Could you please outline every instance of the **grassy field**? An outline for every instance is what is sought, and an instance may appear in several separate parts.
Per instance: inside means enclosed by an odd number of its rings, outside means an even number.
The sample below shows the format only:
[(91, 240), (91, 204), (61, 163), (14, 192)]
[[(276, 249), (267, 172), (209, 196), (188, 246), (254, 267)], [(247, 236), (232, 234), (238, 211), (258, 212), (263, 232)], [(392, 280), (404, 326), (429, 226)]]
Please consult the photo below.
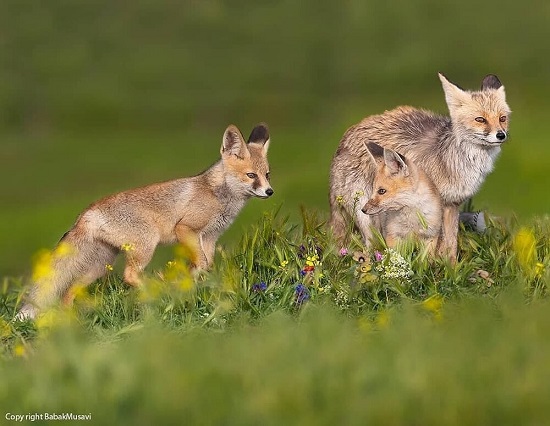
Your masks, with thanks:
[[(129, 2), (98, 0), (36, 2), (16, 0), (0, 2), (0, 329), (0, 425), (17, 422), (8, 416), (40, 414), (92, 414), (91, 425), (234, 424), (535, 425), (550, 424), (546, 401), (550, 400), (549, 337), (550, 238), (547, 121), (550, 109), (548, 28), (550, 5), (543, 0), (442, 3), (434, 0), (399, 2), (307, 0), (271, 2), (207, 0), (196, 1), (140, 0)], [(329, 162), (344, 131), (364, 117), (405, 103), (446, 113), (438, 70), (464, 88), (476, 89), (485, 74), (496, 73), (504, 84), (512, 112), (510, 136), (494, 169), (473, 201), (494, 218), (485, 234), (460, 231), (460, 262), (454, 267), (439, 259), (429, 262), (415, 246), (404, 247), (398, 256), (379, 246), (365, 254), (366, 263), (353, 254), (364, 249), (355, 240), (343, 255), (326, 230)], [(104, 280), (78, 292), (74, 309), (49, 311), (35, 323), (12, 323), (39, 250), (51, 249), (89, 203), (108, 194), (141, 185), (199, 173), (218, 159), (223, 130), (232, 122), (246, 134), (260, 121), (269, 123), (272, 139), (269, 155), (275, 196), (268, 200), (251, 200), (220, 242), (213, 271), (200, 277), (190, 277), (184, 262), (171, 247), (159, 250), (147, 272), (149, 279), (142, 290), (130, 290), (120, 280), (120, 263)]]
[(359, 254), (355, 242), (344, 252), (334, 244), (316, 215), (303, 211), (303, 225), (298, 226), (270, 213), (250, 228), (233, 250), (220, 250), (214, 271), (194, 282), (180, 257), (149, 278), (142, 290), (129, 290), (114, 273), (88, 290), (78, 290), (74, 308), (49, 311), (34, 323), (9, 323), (21, 295), (21, 282), (5, 279), (0, 297), (0, 331), (3, 345), (0, 362), (0, 405), (6, 413), (91, 414), (93, 424), (226, 424), (366, 424), (527, 424), (538, 425), (550, 422), (545, 405), (550, 397), (548, 362), (550, 311), (546, 295), (550, 281), (550, 221), (538, 221), (529, 227), (493, 221), (485, 234), (460, 233), (461, 260), (455, 268), (440, 260), (430, 262), (414, 244), (404, 247), (400, 254), (383, 249)]

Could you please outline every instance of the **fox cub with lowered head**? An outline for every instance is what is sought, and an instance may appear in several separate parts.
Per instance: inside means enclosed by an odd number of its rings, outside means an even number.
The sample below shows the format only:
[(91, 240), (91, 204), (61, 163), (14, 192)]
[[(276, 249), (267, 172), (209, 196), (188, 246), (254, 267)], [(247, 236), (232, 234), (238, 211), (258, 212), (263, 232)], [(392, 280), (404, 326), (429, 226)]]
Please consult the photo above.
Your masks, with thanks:
[(374, 143), (369, 143), (367, 147), (369, 156), (376, 168), (371, 195), (362, 208), (363, 213), (372, 217), (373, 224), (380, 232), (384, 238), (388, 247), (395, 247), (399, 241), (414, 237), (424, 242), (428, 253), (435, 254), (441, 230), (442, 218), (442, 206), (440, 196), (433, 183), (420, 168), (400, 154), (388, 148), (384, 148)]
[[(370, 216), (360, 214), (360, 208), (369, 199), (375, 173), (365, 143), (372, 142), (397, 151), (412, 161), (427, 174), (439, 192), (443, 205), (443, 222), (440, 252), (455, 260), (457, 253), (457, 242), (459, 206), (478, 191), (485, 178), (492, 170), (501, 149), (501, 144), (507, 140), (510, 109), (507, 104), (504, 87), (495, 75), (488, 75), (483, 79), (480, 91), (467, 91), (450, 82), (445, 76), (439, 74), (450, 116), (443, 116), (429, 111), (403, 106), (379, 115), (370, 116), (348, 129), (342, 138), (332, 161), (330, 179), (331, 226), (336, 238), (345, 239), (346, 215), (352, 216), (367, 245), (370, 237)], [(356, 203), (352, 194), (362, 194), (366, 187), (367, 191)]]
[(194, 267), (201, 269), (209, 267), (214, 258), (216, 241), (223, 232), (234, 220), (250, 197), (269, 198), (274, 192), (270, 184), (270, 175), (267, 155), (270, 139), (267, 125), (260, 124), (253, 129), (247, 143), (237, 127), (230, 125), (224, 132), (221, 148), (221, 160), (199, 175), (163, 182), (111, 195), (92, 204), (79, 216), (74, 226), (64, 235), (59, 244), (69, 247), (68, 254), (54, 258), (52, 266), (53, 272), (48, 279), (33, 283), (29, 300), (20, 311), (17, 318), (34, 318), (39, 311), (51, 305), (67, 294), (73, 283), (88, 284), (104, 275), (107, 265), (112, 264), (120, 251), (125, 251), (126, 261), (124, 280), (131, 285), (139, 285), (142, 271), (150, 261), (158, 244), (183, 243), (195, 250)]

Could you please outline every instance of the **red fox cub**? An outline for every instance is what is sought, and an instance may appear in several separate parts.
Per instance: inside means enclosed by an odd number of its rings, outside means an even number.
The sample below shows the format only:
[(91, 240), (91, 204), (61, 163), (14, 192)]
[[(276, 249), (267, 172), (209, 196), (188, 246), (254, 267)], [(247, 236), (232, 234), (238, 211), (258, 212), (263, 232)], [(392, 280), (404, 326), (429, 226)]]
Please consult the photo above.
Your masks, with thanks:
[[(346, 226), (344, 213), (352, 217), (366, 244), (370, 237), (370, 217), (362, 214), (360, 209), (370, 196), (374, 171), (365, 143), (372, 142), (395, 150), (404, 155), (422, 169), (435, 185), (443, 203), (443, 224), (440, 251), (456, 261), (459, 205), (476, 193), (486, 177), (492, 170), (502, 144), (507, 139), (510, 110), (507, 104), (504, 87), (495, 75), (489, 75), (484, 78), (479, 91), (467, 91), (450, 82), (445, 76), (439, 74), (450, 116), (443, 116), (429, 111), (403, 106), (379, 115), (369, 116), (346, 131), (333, 158), (330, 173), (330, 184), (331, 226), (336, 237), (344, 239)], [(365, 194), (355, 203), (352, 194), (361, 194), (367, 188)]]
[(373, 221), (384, 238), (388, 247), (395, 247), (399, 241), (412, 237), (416, 237), (425, 242), (428, 254), (435, 254), (441, 230), (442, 218), (442, 207), (440, 197), (435, 186), (425, 173), (412, 162), (393, 150), (381, 147), (373, 142), (367, 145), (369, 155), (376, 169), (371, 196), (362, 208), (362, 212), (373, 217)]
[(270, 141), (268, 129), (265, 124), (260, 124), (253, 129), (247, 143), (237, 127), (231, 124), (224, 132), (221, 148), (221, 159), (201, 174), (191, 177), (178, 179), (117, 193), (95, 202), (80, 214), (74, 226), (64, 235), (59, 244), (69, 246), (70, 254), (54, 259), (52, 266), (53, 272), (48, 279), (33, 283), (29, 300), (18, 313), (17, 319), (34, 318), (39, 311), (51, 305), (64, 296), (75, 282), (86, 285), (103, 276), (106, 271), (106, 265), (111, 265), (121, 251), (125, 251), (126, 261), (124, 280), (130, 285), (140, 284), (140, 275), (151, 259), (158, 244), (183, 243), (196, 249), (196, 268), (206, 268), (213, 262), (216, 240), (234, 220), (250, 197), (269, 198), (274, 192), (271, 186), (267, 153)]

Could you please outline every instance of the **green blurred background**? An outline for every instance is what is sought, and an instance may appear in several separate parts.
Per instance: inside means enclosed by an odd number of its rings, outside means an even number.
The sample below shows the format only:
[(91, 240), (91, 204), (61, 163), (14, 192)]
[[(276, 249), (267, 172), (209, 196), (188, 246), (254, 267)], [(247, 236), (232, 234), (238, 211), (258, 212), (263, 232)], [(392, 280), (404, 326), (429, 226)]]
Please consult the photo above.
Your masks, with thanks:
[(496, 73), (504, 83), (512, 111), (511, 136), (494, 171), (475, 200), (475, 205), (498, 215), (516, 213), (521, 221), (549, 212), (547, 123), (550, 112), (550, 3), (541, 0), (448, 2), (437, 0), (388, 2), (358, 0), (222, 1), (218, 0), (52, 1), (9, 0), (0, 2), (0, 275), (28, 273), (32, 253), (43, 247), (52, 247), (84, 207), (99, 197), (128, 188), (200, 172), (218, 159), (222, 133), (229, 123), (237, 124), (246, 136), (257, 121), (268, 122), (272, 135), (270, 158), (275, 196), (269, 200), (252, 200), (222, 241), (230, 245), (262, 211), (283, 204), (284, 211), (296, 215), (300, 204), (327, 213), (328, 171), (331, 157), (344, 130), (364, 117), (404, 103), (447, 112), (437, 73), (441, 71), (464, 88), (477, 88), (484, 74)]

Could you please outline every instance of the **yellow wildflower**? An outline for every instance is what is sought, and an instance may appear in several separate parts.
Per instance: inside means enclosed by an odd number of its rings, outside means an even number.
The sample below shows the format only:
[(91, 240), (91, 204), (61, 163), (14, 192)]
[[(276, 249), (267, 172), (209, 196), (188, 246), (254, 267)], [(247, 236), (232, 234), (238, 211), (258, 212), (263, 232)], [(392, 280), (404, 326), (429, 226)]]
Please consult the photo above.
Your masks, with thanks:
[(112, 272), (114, 268), (113, 269), (113, 265), (109, 264), (106, 264), (105, 267), (106, 271), (111, 272)]
[(36, 255), (34, 264), (33, 269), (32, 278), (34, 282), (39, 282), (45, 280), (52, 280), (54, 272), (53, 265), (53, 257), (51, 252), (47, 250), (40, 250)]
[(438, 294), (435, 294), (430, 297), (426, 299), (422, 302), (422, 307), (433, 314), (435, 318), (439, 320), (442, 316), (441, 312), (443, 305), (444, 300), (442, 296)]
[(27, 353), (26, 347), (20, 342), (14, 345), (13, 352), (16, 357), (26, 357)]
[(336, 202), (340, 205), (342, 205), (344, 201), (344, 200), (343, 196), (339, 195), (337, 196), (336, 197)]
[(287, 260), (282, 260), (280, 264), (280, 268), (284, 269), (288, 265), (289, 261)]
[(121, 249), (123, 251), (127, 252), (135, 250), (135, 246), (133, 244), (129, 243), (124, 243), (126, 244), (122, 244)]
[(536, 239), (532, 230), (525, 228), (521, 228), (514, 238), (513, 243), (514, 250), (516, 253), (517, 258), (520, 265), (525, 272), (532, 272), (536, 262), (536, 254), (535, 250), (536, 244)]
[(72, 245), (66, 242), (63, 241), (58, 244), (53, 253), (54, 256), (58, 258), (65, 257), (74, 253), (75, 249)]

